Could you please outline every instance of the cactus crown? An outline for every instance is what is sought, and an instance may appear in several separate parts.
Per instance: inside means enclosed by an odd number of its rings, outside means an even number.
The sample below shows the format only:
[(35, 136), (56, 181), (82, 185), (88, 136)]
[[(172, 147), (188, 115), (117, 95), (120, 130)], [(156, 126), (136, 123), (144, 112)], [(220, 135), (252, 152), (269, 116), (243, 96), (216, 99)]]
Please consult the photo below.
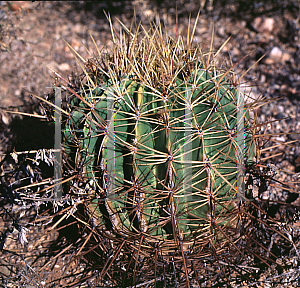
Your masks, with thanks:
[(250, 127), (249, 111), (242, 106), (244, 96), (236, 86), (235, 74), (230, 70), (216, 68), (215, 62), (220, 51), (203, 53), (200, 48), (192, 42), (194, 30), (188, 37), (186, 44), (180, 35), (174, 39), (162, 31), (162, 26), (152, 26), (148, 32), (141, 24), (135, 33), (125, 27), (119, 35), (113, 34), (113, 46), (110, 53), (99, 53), (99, 57), (84, 62), (84, 70), (87, 81), (75, 95), (70, 104), (70, 113), (66, 122), (65, 139), (65, 154), (73, 171), (82, 171), (82, 181), (89, 184), (90, 190), (89, 195), (92, 199), (87, 206), (100, 229), (129, 239), (145, 239), (144, 247), (151, 250), (159, 245), (163, 252), (168, 254), (175, 251), (183, 245), (189, 249), (193, 246), (199, 247), (211, 243), (227, 242), (232, 229), (237, 225), (239, 218), (237, 199), (240, 195), (236, 188), (243, 185), (238, 180), (238, 175), (243, 170), (239, 168), (251, 161), (255, 155), (256, 140)]

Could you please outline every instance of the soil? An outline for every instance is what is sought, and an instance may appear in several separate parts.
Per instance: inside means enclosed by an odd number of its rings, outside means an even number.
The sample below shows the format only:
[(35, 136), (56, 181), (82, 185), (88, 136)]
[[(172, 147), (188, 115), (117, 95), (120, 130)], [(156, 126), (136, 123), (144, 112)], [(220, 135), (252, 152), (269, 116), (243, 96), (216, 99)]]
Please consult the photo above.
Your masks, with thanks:
[[(162, 21), (172, 37), (178, 32), (186, 35), (190, 16), (193, 24), (201, 5), (203, 9), (195, 30), (194, 40), (200, 43), (203, 51), (209, 50), (213, 38), (213, 46), (216, 51), (230, 36), (230, 40), (222, 51), (224, 57), (222, 61), (230, 66), (235, 65), (234, 70), (239, 76), (248, 71), (240, 81), (256, 100), (261, 96), (268, 100), (280, 98), (275, 102), (269, 102), (257, 110), (259, 121), (283, 120), (271, 123), (264, 129), (263, 133), (288, 133), (275, 136), (266, 145), (277, 145), (278, 156), (271, 158), (269, 162), (275, 163), (278, 170), (277, 181), (294, 182), (298, 190), (300, 166), (300, 116), (300, 2), (296, 0), (212, 1), (192, 1), (188, 0), (166, 1), (162, 0), (132, 1), (120, 1), (112, 0), (91, 2), (79, 1), (17, 1), (9, 2), (0, 0), (0, 163), (4, 163), (6, 153), (14, 150), (39, 149), (41, 139), (46, 140), (43, 132), (48, 126), (39, 126), (22, 116), (10, 113), (9, 111), (39, 114), (42, 108), (34, 95), (48, 97), (56, 83), (56, 72), (66, 79), (74, 73), (79, 73), (81, 68), (66, 43), (70, 44), (85, 60), (97, 54), (90, 33), (100, 50), (110, 45), (111, 35), (109, 22), (103, 10), (110, 15), (116, 31), (120, 28), (119, 18), (128, 28), (134, 16), (146, 26), (150, 21)], [(37, 225), (30, 227), (28, 234), (28, 244), (24, 250), (18, 241), (18, 234), (17, 230), (8, 237), (5, 243), (5, 249), (19, 254), (1, 252), (5, 257), (0, 262), (0, 272), (3, 280), (14, 274), (13, 278), (4, 283), (11, 283), (6, 287), (17, 287), (22, 284), (28, 287), (50, 287), (54, 280), (62, 277), (55, 285), (62, 287), (76, 278), (62, 276), (61, 272), (65, 269), (65, 275), (85, 270), (85, 262), (66, 269), (67, 256), (59, 256), (59, 251), (65, 245), (62, 240), (60, 248), (49, 246), (50, 240), (59, 238), (59, 231), (47, 230)], [(51, 251), (51, 266), (44, 262), (33, 262), (34, 256)], [(274, 190), (266, 192), (266, 198), (287, 200), (290, 196), (279, 191), (277, 195)], [(20, 255), (30, 254), (26, 274)], [(10, 219), (3, 218), (0, 227), (2, 233), (9, 225)], [(289, 202), (299, 206), (300, 202), (297, 196)], [(26, 131), (37, 129), (34, 137)], [(296, 140), (288, 146), (280, 144)], [(263, 158), (269, 158), (270, 154), (264, 153)], [(50, 149), (53, 139), (48, 139)], [(176, 10), (178, 17), (176, 25)], [(17, 275), (17, 271), (24, 271)], [(264, 55), (263, 59), (257, 62)]]

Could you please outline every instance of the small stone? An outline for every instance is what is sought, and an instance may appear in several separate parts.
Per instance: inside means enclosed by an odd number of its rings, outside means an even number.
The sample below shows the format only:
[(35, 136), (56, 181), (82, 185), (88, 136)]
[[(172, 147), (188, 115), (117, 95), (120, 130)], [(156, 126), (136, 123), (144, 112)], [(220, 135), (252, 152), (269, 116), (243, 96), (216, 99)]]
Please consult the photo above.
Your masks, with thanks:
[(286, 62), (291, 60), (291, 55), (288, 53), (284, 52), (282, 56), (282, 61)]
[(270, 52), (270, 57), (273, 59), (279, 59), (281, 58), (283, 53), (282, 52), (280, 49), (281, 48), (279, 48), (275, 46), (275, 48), (274, 46)]
[(150, 9), (148, 9), (144, 11), (144, 15), (148, 18), (152, 18), (154, 14), (154, 12)]
[(261, 29), (264, 31), (272, 32), (274, 28), (275, 22), (276, 21), (272, 18), (265, 18), (262, 24)]
[(16, 89), (14, 93), (16, 97), (17, 96), (20, 96), (21, 94), (21, 90), (20, 89)]
[(278, 136), (280, 137), (277, 137), (274, 139), (280, 143), (285, 143), (285, 138), (282, 136)]
[(263, 83), (267, 82), (266, 81), (266, 77), (263, 73), (260, 78), (260, 82)]
[(265, 18), (259, 17), (257, 17), (254, 19), (253, 26), (258, 32), (265, 33), (263, 32), (271, 33), (273, 30), (275, 25), (275, 21), (274, 19), (269, 17)]
[(284, 106), (280, 105), (278, 105), (277, 108), (278, 112), (283, 113), (285, 112), (285, 110)]
[(3, 113), (2, 116), (2, 122), (6, 125), (10, 124), (9, 123), (9, 117)]
[(58, 68), (59, 70), (64, 71), (70, 71), (71, 69), (70, 65), (67, 63), (63, 63), (59, 65)]
[(282, 53), (281, 49), (275, 46), (275, 47), (272, 48), (264, 62), (267, 64), (272, 64), (277, 63), (281, 61), (282, 61), (283, 51)]

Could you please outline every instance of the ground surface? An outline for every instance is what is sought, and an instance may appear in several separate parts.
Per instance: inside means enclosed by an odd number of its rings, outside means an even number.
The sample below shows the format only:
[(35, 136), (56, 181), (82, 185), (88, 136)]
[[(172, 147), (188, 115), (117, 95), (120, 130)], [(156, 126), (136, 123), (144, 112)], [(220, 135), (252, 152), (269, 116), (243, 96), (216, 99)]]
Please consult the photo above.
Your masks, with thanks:
[[(148, 20), (155, 21), (162, 20), (171, 35), (175, 34), (176, 7), (173, 1), (120, 1), (110, 0), (92, 4), (84, 1), (72, 2), (55, 1), (51, 2), (10, 2), (0, 1), (0, 139), (0, 161), (4, 159), (4, 154), (9, 151), (33, 147), (27, 143), (34, 142), (37, 149), (40, 138), (44, 137), (40, 128), (33, 138), (28, 139), (26, 129), (33, 130), (29, 121), (26, 128), (23, 121), (17, 120), (7, 111), (19, 111), (31, 113), (38, 107), (36, 99), (30, 97), (31, 92), (37, 95), (48, 95), (55, 82), (54, 70), (67, 79), (72, 72), (81, 70), (63, 39), (85, 58), (96, 53), (89, 32), (91, 33), (100, 49), (109, 44), (110, 37), (110, 27), (103, 10), (110, 12), (116, 31), (120, 26), (116, 18), (121, 20), (128, 28), (134, 16), (134, 9), (138, 20), (147, 25)], [(230, 35), (230, 42), (223, 49), (224, 55), (234, 63), (238, 63), (235, 69), (240, 74), (246, 71), (263, 55), (268, 52), (265, 58), (249, 71), (243, 79), (251, 87), (253, 97), (257, 99), (261, 95), (269, 98), (283, 97), (275, 103), (269, 103), (259, 110), (259, 117), (263, 121), (287, 118), (287, 119), (271, 124), (265, 132), (289, 132), (289, 136), (277, 135), (275, 144), (300, 139), (296, 132), (300, 132), (300, 2), (296, 0), (274, 1), (269, 0), (239, 1), (198, 1), (176, 0), (178, 17), (178, 29), (183, 35), (187, 35), (188, 17), (191, 13), (193, 24), (199, 9), (199, 2), (206, 3), (195, 31), (195, 40), (201, 44), (204, 51), (210, 47), (213, 25), (214, 27), (214, 49), (218, 49)], [(299, 142), (288, 147), (278, 145), (279, 156), (272, 160), (279, 167), (279, 181), (300, 181), (290, 177), (291, 173), (300, 171), (300, 153)], [(25, 251), (33, 251), (32, 254), (44, 252), (51, 237), (55, 237), (55, 232), (47, 233), (38, 240), (36, 235), (42, 235), (37, 227), (32, 227), (28, 237), (29, 244)], [(20, 249), (15, 232), (6, 243), (6, 248)], [(49, 282), (47, 271), (43, 271), (31, 285), (35, 287), (38, 283)], [(16, 143), (14, 134), (20, 124), (23, 136)], [(59, 272), (62, 268), (62, 262), (57, 262), (50, 270)], [(8, 272), (3, 264), (1, 272), (3, 276)], [(51, 273), (51, 278), (59, 275)], [(266, 197), (277, 197), (268, 195)]]

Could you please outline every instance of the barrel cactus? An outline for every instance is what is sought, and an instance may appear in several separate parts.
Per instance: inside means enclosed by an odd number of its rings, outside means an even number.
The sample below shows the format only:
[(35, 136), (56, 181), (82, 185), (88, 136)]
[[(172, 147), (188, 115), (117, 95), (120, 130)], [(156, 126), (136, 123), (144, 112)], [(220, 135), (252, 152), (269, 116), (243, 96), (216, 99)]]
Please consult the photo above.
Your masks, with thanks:
[[(278, 271), (298, 265), (297, 235), (288, 224), (299, 221), (299, 205), (291, 203), (298, 197), (298, 184), (275, 178), (277, 167), (263, 162), (279, 155), (274, 150), (280, 145), (290, 145), (298, 140), (267, 145), (274, 133), (261, 135), (259, 128), (275, 121), (257, 123), (254, 109), (264, 104), (264, 100), (251, 101), (240, 83), (243, 76), (238, 77), (233, 71), (234, 66), (228, 69), (221, 51), (226, 42), (216, 51), (203, 52), (192, 40), (197, 20), (193, 32), (189, 28), (186, 42), (183, 36), (170, 37), (160, 25), (152, 25), (149, 31), (141, 25), (132, 24), (138, 29), (121, 29), (119, 34), (112, 32), (113, 46), (101, 53), (96, 45), (99, 56), (85, 60), (70, 46), (71, 50), (78, 59), (83, 72), (68, 82), (56, 73), (57, 77), (68, 84), (55, 89), (55, 105), (53, 101), (54, 93), (47, 96), (47, 100), (39, 96), (33, 95), (43, 101), (43, 110), (46, 114), (38, 117), (50, 120), (55, 107), (55, 149), (47, 149), (49, 144), (37, 150), (29, 144), (28, 151), (14, 151), (0, 163), (9, 173), (3, 172), (0, 180), (5, 202), (12, 204), (9, 211), (3, 204), (2, 215), (8, 215), (14, 222), (0, 237), (0, 245), (3, 249), (8, 234), (16, 228), (21, 245), (26, 244), (26, 228), (21, 217), (26, 214), (32, 219), (26, 224), (47, 226), (47, 232), (56, 230), (59, 236), (50, 247), (44, 247), (44, 236), (36, 244), (47, 250), (45, 264), (39, 257), (32, 261), (21, 250), (20, 254), (26, 268), (26, 282), (35, 283), (27, 274), (27, 266), (31, 267), (41, 286), (46, 286), (45, 277), (62, 256), (64, 267), (55, 284), (50, 277), (46, 283), (62, 287), (79, 287), (83, 282), (90, 287), (226, 287), (243, 287), (256, 283), (286, 276), (295, 269), (270, 278), (268, 267)], [(66, 104), (61, 109), (61, 90), (68, 91)], [(13, 217), (12, 210), (21, 211), (20, 216)], [(36, 217), (27, 209), (36, 208)], [(61, 111), (64, 119), (61, 133)], [(12, 159), (16, 165), (12, 173)]]
[(250, 122), (249, 109), (243, 106), (244, 96), (232, 71), (217, 67), (215, 62), (220, 51), (204, 53), (188, 39), (187, 45), (180, 36), (174, 39), (162, 33), (158, 26), (143, 34), (127, 30), (128, 37), (122, 34), (114, 41), (111, 53), (99, 53), (99, 57), (84, 62), (85, 82), (78, 91), (72, 91), (73, 97), (69, 103), (69, 115), (65, 123), (64, 138), (64, 153), (69, 170), (80, 174), (80, 180), (71, 180), (71, 186), (85, 185), (89, 200), (86, 205), (95, 226), (108, 237), (125, 239), (138, 250), (143, 249), (144, 253), (159, 249), (161, 255), (175, 255), (179, 251), (190, 254), (216, 246), (221, 248), (229, 243), (233, 245), (238, 236), (236, 229), (240, 221), (240, 200), (245, 197), (242, 178), (244, 167), (250, 164), (256, 155), (256, 139)]

